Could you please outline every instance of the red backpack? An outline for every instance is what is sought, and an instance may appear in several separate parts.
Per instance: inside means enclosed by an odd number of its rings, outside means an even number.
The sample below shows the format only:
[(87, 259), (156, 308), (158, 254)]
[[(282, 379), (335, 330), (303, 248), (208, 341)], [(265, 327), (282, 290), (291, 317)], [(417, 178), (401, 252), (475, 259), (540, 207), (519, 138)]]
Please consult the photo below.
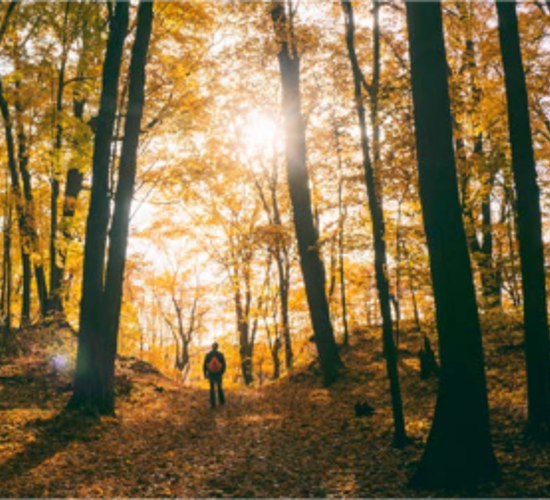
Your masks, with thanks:
[(221, 362), (217, 356), (212, 356), (212, 357), (208, 363), (207, 366), (209, 373), (214, 374), (220, 373), (223, 367), (223, 366)]

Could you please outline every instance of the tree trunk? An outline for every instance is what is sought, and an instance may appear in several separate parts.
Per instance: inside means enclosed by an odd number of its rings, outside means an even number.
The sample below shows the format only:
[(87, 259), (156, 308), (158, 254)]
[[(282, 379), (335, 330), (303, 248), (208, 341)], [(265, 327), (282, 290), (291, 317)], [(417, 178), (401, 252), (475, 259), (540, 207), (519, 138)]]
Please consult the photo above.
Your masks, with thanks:
[(282, 336), (284, 344), (285, 356), (285, 363), (287, 370), (292, 368), (293, 362), (292, 340), (290, 333), (289, 306), (289, 279), (290, 265), (287, 250), (282, 248), (283, 243), (282, 242), (277, 250), (276, 259), (276, 263), (279, 281), (279, 296), (281, 308), (281, 320)]
[(62, 277), (62, 268), (60, 264), (58, 241), (58, 210), (60, 190), (60, 183), (62, 163), (63, 125), (62, 120), (64, 92), (65, 88), (65, 72), (68, 53), (67, 40), (68, 16), (72, 5), (68, 2), (65, 7), (63, 31), (62, 50), (60, 64), (58, 71), (58, 84), (57, 88), (55, 112), (56, 128), (55, 138), (53, 146), (53, 157), (51, 177), (50, 217), (50, 286), (48, 302), (48, 314), (63, 313), (63, 306), (61, 289)]
[(80, 313), (80, 327), (73, 395), (68, 406), (95, 414), (112, 414), (111, 395), (106, 393), (105, 366), (108, 355), (106, 333), (103, 329), (103, 279), (105, 267), (105, 254), (109, 216), (109, 163), (117, 105), (118, 87), (124, 42), (127, 33), (129, 12), (129, 4), (125, 2), (117, 2), (110, 23), (110, 27), (102, 78), (103, 84), (95, 138), (92, 170), (93, 176), (90, 204), (87, 222), (84, 255), (82, 294)]
[(343, 345), (349, 345), (349, 330), (347, 306), (345, 275), (345, 230), (346, 210), (343, 199), (344, 183), (344, 176), (342, 156), (342, 149), (340, 139), (340, 131), (336, 123), (333, 107), (332, 113), (333, 129), (335, 143), (335, 147), (337, 155), (338, 173), (338, 226), (337, 241), (338, 263), (339, 282), (340, 292), (340, 300), (342, 312), (343, 332)]
[(11, 193), (16, 210), (17, 215), (21, 253), (22, 271), (22, 282), (23, 280), (22, 292), (21, 325), (27, 324), (30, 320), (31, 284), (31, 276), (30, 245), (28, 239), (27, 223), (24, 200), (21, 188), (20, 174), (18, 169), (13, 130), (13, 126), (9, 109), (8, 104), (4, 97), (3, 83), (0, 77), (0, 105), (4, 126), (8, 168), (10, 177), (11, 189)]
[(510, 295), (514, 307), (517, 307), (521, 305), (522, 300), (520, 292), (520, 287), (518, 283), (515, 245), (515, 240), (514, 238), (516, 222), (514, 215), (517, 211), (514, 209), (515, 205), (512, 190), (507, 188), (507, 202), (506, 200), (507, 207), (506, 234), (508, 243), (509, 267), (508, 282), (509, 280)]
[[(68, 289), (66, 281), (65, 271), (69, 246), (74, 239), (73, 224), (78, 198), (82, 188), (84, 167), (81, 163), (80, 155), (76, 152), (69, 163), (66, 178), (61, 222), (60, 226), (61, 238), (58, 248), (60, 295), (62, 296), (67, 293)], [(84, 113), (86, 102), (86, 92), (81, 82), (74, 82), (73, 87), (73, 115), (79, 125), (85, 127), (91, 141), (91, 131), (88, 124), (84, 124)], [(84, 78), (88, 61), (90, 46), (90, 31), (83, 27), (82, 32), (82, 45), (77, 65), (77, 78)]]
[(0, 44), (6, 31), (9, 25), (9, 20), (19, 2), (19, 0), (11, 0), (6, 10), (4, 17), (0, 26)]
[[(279, 293), (281, 312), (281, 324), (285, 355), (285, 365), (288, 370), (292, 368), (293, 362), (293, 358), (292, 341), (290, 332), (289, 303), (290, 272), (289, 243), (282, 233), (277, 240), (275, 257), (279, 282)], [(282, 230), (283, 226), (279, 206), (277, 195), (278, 177), (278, 167), (276, 159), (274, 158), (272, 169), (272, 176), (270, 184), (271, 200), (273, 211), (273, 223)]]
[(241, 370), (245, 384), (250, 385), (253, 381), (252, 349), (250, 339), (250, 315), (249, 317), (251, 298), (250, 291), (247, 283), (245, 292), (244, 307), (240, 279), (237, 275), (234, 280), (235, 292), (234, 296), (237, 325), (237, 330), (239, 338), (239, 350), (241, 366)]
[(508, 110), (509, 135), (512, 152), (512, 167), (517, 196), (517, 216), (519, 248), (524, 306), (525, 342), (527, 369), (528, 401), (528, 426), (532, 432), (546, 434), (550, 433), (550, 344), (548, 328), (547, 305), (539, 187), (537, 183), (537, 175), (532, 141), (527, 91), (521, 53), (515, 2), (503, 2), (499, 0), (497, 6), (501, 50), (504, 69)]
[[(458, 3), (460, 18), (467, 31), (465, 47), (463, 55), (462, 71), (468, 71), (468, 83), (471, 93), (471, 101), (466, 108), (470, 110), (472, 122), (472, 127), (475, 131), (473, 152), (469, 166), (465, 156), (465, 148), (463, 139), (457, 140), (461, 146), (463, 162), (469, 170), (475, 169), (481, 186), (481, 213), (482, 217), (481, 228), (481, 245), (477, 239), (471, 204), (473, 201), (467, 195), (463, 196), (464, 213), (469, 229), (468, 237), (473, 256), (480, 273), (484, 308), (489, 309), (501, 306), (500, 293), (500, 280), (493, 256), (493, 236), (491, 218), (490, 200), (494, 185), (496, 170), (493, 164), (484, 161), (483, 149), (484, 137), (481, 131), (480, 106), (483, 95), (479, 83), (479, 74), (476, 58), (476, 50), (472, 25), (473, 14), (471, 5), (464, 3)], [(467, 191), (468, 176), (464, 175), (464, 190)], [(458, 123), (454, 125), (459, 127)]]
[(2, 278), (2, 282), (0, 302), (0, 309), (2, 322), (3, 336), (0, 346), (8, 350), (11, 343), (12, 325), (12, 309), (11, 305), (12, 285), (12, 263), (11, 258), (12, 236), (12, 204), (10, 196), (8, 180), (6, 177), (4, 215), (3, 241)]
[(23, 208), (24, 216), (25, 238), (32, 256), (30, 259), (31, 264), (34, 268), (35, 279), (40, 306), (40, 312), (43, 318), (47, 315), (48, 301), (48, 293), (46, 281), (46, 277), (36, 222), (36, 216), (34, 204), (34, 197), (31, 182), (31, 176), (28, 166), (29, 159), (28, 152), (27, 136), (24, 128), (22, 115), (23, 111), (20, 100), (19, 92), (20, 82), (16, 79), (15, 86), (17, 91), (15, 101), (17, 144), (18, 148), (17, 155), (17, 162), (22, 182), (24, 199)]
[(437, 487), (470, 486), (495, 479), (500, 472), (492, 448), (489, 425), (489, 416), (480, 327), (467, 242), (462, 219), (453, 146), (452, 125), (440, 2), (406, 2), (409, 36), (416, 142), (418, 159), (420, 195), (431, 265), (431, 273), (435, 297), (441, 369), (440, 382), (433, 423), (425, 450), (418, 469), (411, 481), (411, 486), (424, 488)]
[[(403, 411), (398, 371), (396, 349), (394, 343), (388, 278), (386, 272), (387, 268), (385, 234), (385, 224), (380, 199), (379, 191), (377, 187), (373, 168), (370, 157), (370, 149), (367, 133), (366, 116), (362, 93), (362, 83), (364, 79), (357, 58), (355, 47), (355, 28), (352, 2), (342, 1), (346, 22), (346, 39), (348, 52), (353, 74), (355, 103), (361, 134), (361, 146), (363, 157), (363, 165), (367, 190), (369, 208), (371, 216), (375, 259), (375, 274), (380, 308), (382, 316), (383, 342), (387, 373), (390, 384), (394, 425), (394, 445), (399, 447), (405, 445), (407, 440)], [(375, 12), (378, 12), (379, 5), (375, 2)], [(377, 123), (377, 117), (373, 117), (373, 122)], [(378, 15), (375, 15), (375, 23)]]
[(59, 183), (62, 140), (62, 127), (60, 115), (62, 111), (62, 101), (64, 82), (65, 63), (63, 60), (61, 69), (59, 71), (59, 78), (56, 109), (58, 116), (58, 122), (54, 147), (53, 162), (51, 181), (51, 193), (50, 208), (51, 212), (50, 227), (50, 294), (48, 308), (48, 313), (55, 313), (62, 312), (61, 285), (61, 271), (58, 259), (58, 245), (57, 241), (58, 221), (58, 205), (60, 190), (60, 181)]
[(121, 307), (122, 303), (124, 275), (130, 220), (130, 212), (135, 183), (137, 164), (137, 154), (144, 103), (145, 71), (153, 18), (153, 1), (140, 1), (137, 17), (137, 28), (129, 72), (129, 82), (128, 103), (120, 161), (117, 189), (115, 195), (115, 205), (110, 234), (109, 248), (105, 284), (104, 299), (105, 323), (103, 327), (105, 334), (106, 362), (104, 367), (105, 373), (105, 391), (110, 412), (114, 412), (114, 375)]
[(306, 160), (305, 128), (301, 112), (300, 79), (300, 62), (292, 36), (284, 4), (273, 4), (271, 14), (280, 47), (278, 54), (282, 86), (282, 102), (285, 131), (285, 150), (289, 188), (301, 267), (315, 340), (318, 352), (325, 385), (331, 384), (338, 376), (338, 369), (341, 364), (331, 322), (325, 288), (325, 271), (320, 254), (319, 240), (312, 213), (310, 192), (308, 187), (309, 179)]
[(482, 216), (482, 243), (480, 249), (480, 253), (479, 264), (481, 272), (481, 280), (485, 307), (488, 309), (499, 308), (502, 306), (501, 297), (501, 277), (493, 255), (494, 240), (493, 236), (491, 214), (491, 193), (493, 188), (495, 176), (489, 173), (490, 177), (484, 184), (486, 186), (483, 191), (481, 208)]
[(406, 249), (405, 243), (403, 243), (403, 251), (405, 259), (407, 263), (407, 269), (409, 281), (409, 287), (411, 295), (411, 300), (413, 308), (413, 312), (415, 324), (417, 331), (421, 331), (421, 325), (416, 295), (412, 269), (410, 253)]

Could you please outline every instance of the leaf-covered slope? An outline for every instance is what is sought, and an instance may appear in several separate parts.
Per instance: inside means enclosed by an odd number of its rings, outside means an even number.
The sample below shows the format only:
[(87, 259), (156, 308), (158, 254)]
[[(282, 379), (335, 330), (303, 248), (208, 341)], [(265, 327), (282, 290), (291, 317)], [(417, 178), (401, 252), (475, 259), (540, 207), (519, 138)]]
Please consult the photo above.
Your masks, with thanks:
[[(210, 410), (206, 387), (181, 388), (156, 373), (149, 373), (128, 360), (123, 368), (127, 383), (121, 386), (117, 418), (97, 421), (59, 413), (69, 396), (57, 377), (29, 366), (15, 373), (16, 365), (4, 365), (0, 372), (0, 497), (292, 497), (325, 496), (352, 497), (425, 496), (426, 492), (408, 491), (405, 485), (417, 462), (430, 424), (436, 381), (419, 381), (416, 348), (420, 343), (416, 334), (408, 334), (402, 347), (401, 368), (408, 432), (416, 441), (402, 451), (391, 448), (391, 412), (383, 361), (379, 348), (378, 331), (355, 339), (355, 345), (344, 353), (347, 369), (345, 376), (329, 389), (322, 388), (314, 367), (256, 389), (227, 389), (227, 405)], [(549, 488), (545, 471), (550, 458), (547, 448), (533, 443), (523, 436), (524, 404), (523, 351), (518, 345), (521, 332), (505, 330), (491, 332), (486, 342), (495, 449), (503, 468), (503, 484), (474, 492), (435, 492), (441, 496), (547, 496)], [(356, 418), (353, 404), (366, 400), (376, 408), (373, 417)]]

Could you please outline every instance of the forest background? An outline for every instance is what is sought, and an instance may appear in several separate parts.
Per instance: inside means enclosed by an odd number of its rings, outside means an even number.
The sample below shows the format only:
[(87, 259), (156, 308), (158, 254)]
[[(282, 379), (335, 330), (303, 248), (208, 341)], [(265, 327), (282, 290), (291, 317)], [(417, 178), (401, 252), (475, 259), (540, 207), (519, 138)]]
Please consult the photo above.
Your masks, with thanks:
[[(432, 283), (434, 268), (452, 264), (430, 256), (421, 203), (417, 162), (422, 162), (415, 83), (411, 79), (413, 9), (398, 2), (302, 2), (281, 7), (252, 2), (160, 2), (148, 8), (133, 5), (124, 12), (118, 4), (86, 2), (1, 2), (0, 104), (4, 131), (0, 154), (5, 168), (1, 185), (2, 273), (0, 305), (3, 353), (17, 352), (19, 330), (32, 323), (58, 321), (94, 332), (94, 313), (83, 316), (87, 252), (108, 256), (109, 264), (122, 256), (122, 268), (108, 265), (94, 275), (106, 280), (103, 303), (115, 340), (106, 339), (104, 352), (146, 360), (173, 377), (193, 384), (202, 379), (202, 357), (213, 340), (220, 342), (229, 361), (228, 379), (237, 384), (263, 384), (319, 357), (325, 384), (337, 377), (338, 358), (331, 351), (330, 340), (346, 345), (366, 327), (381, 326), (393, 398), (399, 392), (395, 354), (406, 335), (417, 331), (415, 349), (429, 352), (435, 341), (436, 310)], [(481, 320), (496, 326), (517, 321), (524, 314), (525, 277), (517, 233), (521, 218), (510, 139), (510, 103), (503, 60), (503, 14), (490, 2), (444, 2), (442, 6), (457, 192)], [(548, 256), (550, 117), (548, 89), (550, 10), (546, 3), (530, 2), (517, 5), (518, 22), (540, 201), (541, 244)], [(308, 161), (301, 179), (308, 197), (301, 208), (293, 191), (292, 162)], [(106, 219), (103, 247), (90, 244), (90, 221)], [(75, 364), (74, 353), (51, 349), (52, 363)], [(309, 289), (304, 251), (319, 256)], [(110, 101), (112, 130), (101, 152), (99, 145)], [(123, 227), (116, 224), (119, 207), (129, 221), (128, 252)], [(104, 203), (99, 211), (92, 200), (101, 175)], [(293, 156), (289, 130), (304, 141)], [(119, 46), (117, 77), (107, 65)], [(301, 124), (293, 123), (292, 106), (301, 114)], [(399, 429), (399, 407), (394, 398), (394, 416)], [(548, 282), (545, 261), (539, 277)], [(429, 211), (447, 213), (443, 203)]]

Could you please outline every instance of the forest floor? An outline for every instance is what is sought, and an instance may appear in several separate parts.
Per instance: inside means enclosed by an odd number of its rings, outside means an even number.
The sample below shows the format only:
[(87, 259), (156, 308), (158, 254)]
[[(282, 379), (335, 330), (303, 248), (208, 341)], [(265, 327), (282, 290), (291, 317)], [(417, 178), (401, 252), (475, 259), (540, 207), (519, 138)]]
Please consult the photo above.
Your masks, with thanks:
[[(415, 496), (550, 497), (550, 445), (537, 444), (524, 435), (525, 397), (522, 341), (520, 328), (493, 327), (485, 340), (494, 447), (502, 468), (502, 483), (473, 491), (416, 491), (407, 489), (407, 482), (418, 463), (431, 421), (437, 381), (419, 379), (417, 354), (420, 341), (418, 333), (407, 334), (402, 343), (400, 362), (407, 430), (414, 442), (403, 449), (392, 448), (391, 410), (378, 329), (354, 336), (353, 345), (342, 353), (347, 368), (341, 379), (328, 389), (322, 387), (314, 365), (259, 388), (228, 388), (226, 406), (210, 409), (206, 387), (180, 387), (140, 362), (127, 361), (122, 371), (117, 417), (96, 421), (62, 412), (70, 394), (66, 386), (67, 380), (52, 370), (52, 365), (33, 352), (0, 366), (0, 497), (411, 497)], [(372, 417), (356, 418), (353, 404), (366, 400), (377, 409)]]

